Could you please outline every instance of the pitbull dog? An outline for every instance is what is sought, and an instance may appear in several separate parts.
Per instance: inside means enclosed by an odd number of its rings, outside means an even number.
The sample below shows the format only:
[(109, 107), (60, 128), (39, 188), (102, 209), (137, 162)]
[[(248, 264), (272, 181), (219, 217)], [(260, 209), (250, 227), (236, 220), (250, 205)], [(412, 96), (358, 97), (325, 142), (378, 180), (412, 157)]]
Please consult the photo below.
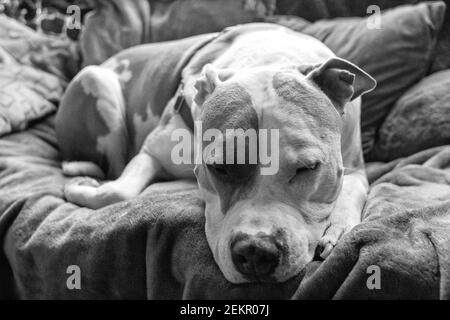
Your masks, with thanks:
[[(318, 40), (277, 25), (260, 23), (237, 26), (210, 37), (190, 55), (182, 69), (181, 81), (169, 85), (181, 88), (166, 99), (155, 99), (165, 95), (160, 84), (170, 82), (158, 72), (153, 72), (156, 44), (128, 49), (101, 65), (85, 68), (71, 83), (61, 104), (57, 118), (57, 133), (63, 158), (69, 161), (63, 164), (64, 174), (72, 176), (88, 176), (111, 180), (103, 184), (90, 177), (77, 177), (65, 186), (65, 195), (68, 201), (91, 208), (98, 208), (138, 196), (150, 183), (160, 179), (196, 178), (205, 203), (206, 237), (215, 260), (225, 277), (232, 283), (261, 282), (283, 282), (298, 274), (313, 258), (317, 247), (322, 248), (322, 257), (326, 258), (343, 235), (359, 223), (368, 190), (368, 183), (365, 175), (360, 138), (360, 96), (376, 87), (376, 81), (355, 65), (337, 57)], [(218, 153), (208, 160), (196, 165), (192, 163), (175, 164), (170, 157), (176, 144), (172, 133), (183, 128), (199, 148), (205, 148), (205, 142), (198, 142), (189, 118), (202, 123), (202, 130), (214, 129), (224, 132), (228, 129), (263, 130), (278, 129), (279, 170), (271, 175), (261, 175), (261, 163), (230, 164), (220, 160), (226, 155)], [(161, 45), (173, 51), (184, 42), (176, 41)], [(159, 84), (159, 91), (150, 88)], [(192, 147), (191, 159), (197, 150)], [(246, 143), (246, 153), (252, 148)]]

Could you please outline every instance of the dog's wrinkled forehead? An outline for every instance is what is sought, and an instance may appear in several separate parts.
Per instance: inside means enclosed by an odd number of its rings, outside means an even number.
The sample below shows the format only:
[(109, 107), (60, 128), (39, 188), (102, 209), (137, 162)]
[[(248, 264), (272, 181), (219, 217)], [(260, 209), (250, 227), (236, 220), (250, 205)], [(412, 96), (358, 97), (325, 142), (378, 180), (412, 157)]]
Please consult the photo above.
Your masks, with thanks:
[(252, 129), (257, 131), (262, 128), (275, 128), (282, 129), (287, 125), (294, 127), (306, 124), (311, 129), (316, 129), (318, 135), (327, 131), (340, 132), (341, 118), (330, 100), (317, 85), (308, 80), (295, 68), (287, 68), (282, 70), (256, 73), (248, 77), (238, 77), (236, 81), (221, 83), (206, 101), (202, 107), (201, 119), (203, 123), (203, 130), (217, 129), (224, 133), (228, 129), (241, 129), (245, 130)]
[(229, 84), (225, 84), (217, 88), (210, 98), (204, 103), (202, 113), (203, 129), (217, 129), (223, 132), (228, 129), (241, 129), (246, 130), (251, 129), (258, 130), (258, 117), (253, 105), (251, 96), (243, 87), (236, 83), (231, 83)]
[(278, 110), (290, 116), (291, 119), (296, 119), (292, 115), (297, 115), (302, 119), (314, 120), (318, 127), (339, 130), (338, 126), (340, 118), (328, 97), (314, 84), (307, 80), (296, 70), (282, 70), (274, 74), (272, 80), (272, 85), (277, 95), (282, 101), (279, 105)]

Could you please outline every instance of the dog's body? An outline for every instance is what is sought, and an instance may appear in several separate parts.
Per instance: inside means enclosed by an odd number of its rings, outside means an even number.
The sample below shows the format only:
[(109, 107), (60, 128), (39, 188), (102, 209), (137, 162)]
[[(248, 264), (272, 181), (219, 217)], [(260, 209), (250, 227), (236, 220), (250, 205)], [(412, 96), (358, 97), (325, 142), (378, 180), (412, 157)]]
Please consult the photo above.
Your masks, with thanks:
[[(312, 259), (317, 245), (324, 246), (323, 256), (327, 256), (342, 235), (359, 223), (368, 188), (364, 170), (359, 130), (360, 104), (359, 96), (375, 87), (375, 81), (357, 67), (334, 56), (332, 52), (317, 40), (272, 24), (252, 24), (235, 27), (219, 35), (211, 35), (190, 55), (182, 73), (183, 92), (179, 91), (172, 99), (155, 99), (159, 92), (145, 89), (156, 81), (161, 81), (161, 74), (151, 72), (152, 68), (148, 66), (155, 51), (153, 45), (126, 50), (99, 67), (88, 67), (77, 76), (69, 87), (61, 105), (57, 119), (57, 132), (64, 159), (72, 162), (65, 164), (64, 171), (69, 175), (102, 177), (104, 170), (111, 181), (101, 185), (95, 180), (88, 178), (77, 178), (67, 185), (65, 192), (68, 200), (87, 207), (96, 208), (136, 196), (156, 178), (194, 178), (194, 171), (206, 206), (206, 235), (215, 259), (226, 278), (235, 283), (254, 281), (284, 281), (295, 275)], [(178, 109), (181, 95), (190, 109), (193, 119), (202, 121), (203, 130), (214, 129), (224, 133), (227, 129), (262, 130), (279, 130), (279, 170), (271, 175), (261, 175), (261, 163), (220, 164), (225, 154), (216, 153), (200, 164), (175, 164), (171, 156), (176, 143), (172, 135), (178, 128), (191, 132), (192, 140), (199, 140)], [(180, 83), (171, 83), (174, 92)], [(165, 46), (178, 46), (177, 41)]]

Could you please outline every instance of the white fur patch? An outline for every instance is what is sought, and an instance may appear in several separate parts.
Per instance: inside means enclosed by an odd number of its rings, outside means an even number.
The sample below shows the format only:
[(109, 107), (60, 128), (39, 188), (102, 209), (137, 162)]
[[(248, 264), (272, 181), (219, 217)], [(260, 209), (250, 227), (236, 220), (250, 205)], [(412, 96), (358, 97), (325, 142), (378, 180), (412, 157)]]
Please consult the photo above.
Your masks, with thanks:
[(105, 122), (110, 131), (115, 131), (122, 125), (125, 118), (124, 109), (124, 104), (121, 87), (116, 74), (111, 70), (101, 67), (92, 66), (85, 69), (83, 73), (84, 76), (80, 77), (80, 82), (83, 89), (86, 94), (91, 95), (97, 99), (96, 107), (100, 115)]
[[(149, 132), (153, 130), (158, 124), (160, 120), (160, 117), (154, 114), (150, 105), (148, 104), (146, 108), (147, 115), (146, 119), (138, 114), (133, 114), (133, 126), (138, 129), (135, 131), (134, 144), (137, 147), (141, 147), (144, 142)], [(142, 129), (139, 128), (146, 128)]]
[(107, 67), (112, 69), (118, 76), (121, 83), (125, 83), (129, 81), (132, 77), (133, 75), (131, 70), (130, 69), (130, 60), (126, 59), (118, 60), (116, 58), (112, 58), (107, 64)]

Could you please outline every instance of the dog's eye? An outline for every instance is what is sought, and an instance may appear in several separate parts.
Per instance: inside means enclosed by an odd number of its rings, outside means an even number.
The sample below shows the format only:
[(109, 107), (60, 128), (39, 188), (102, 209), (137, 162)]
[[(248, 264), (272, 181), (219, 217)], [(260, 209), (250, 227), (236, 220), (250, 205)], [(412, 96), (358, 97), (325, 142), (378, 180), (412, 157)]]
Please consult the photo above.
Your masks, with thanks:
[(290, 181), (292, 183), (296, 178), (304, 173), (305, 173), (317, 170), (319, 168), (320, 164), (320, 162), (316, 162), (310, 165), (301, 167), (296, 170), (296, 174), (295, 175)]
[(316, 162), (311, 165), (303, 167), (297, 169), (296, 174), (301, 174), (303, 172), (316, 170), (320, 165), (320, 163), (318, 162)]

